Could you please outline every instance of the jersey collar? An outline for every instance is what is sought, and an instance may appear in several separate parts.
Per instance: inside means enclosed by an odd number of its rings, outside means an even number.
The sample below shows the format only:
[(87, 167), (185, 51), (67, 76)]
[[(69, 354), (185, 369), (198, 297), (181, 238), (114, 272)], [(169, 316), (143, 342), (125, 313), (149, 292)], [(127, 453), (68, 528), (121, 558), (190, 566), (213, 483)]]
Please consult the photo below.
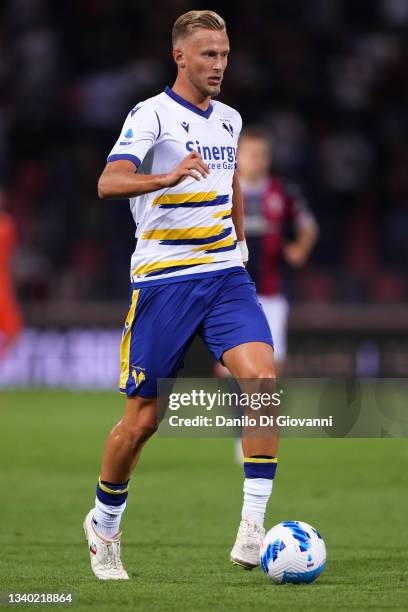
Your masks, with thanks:
[(165, 87), (165, 93), (176, 102), (199, 115), (204, 118), (208, 119), (212, 113), (214, 109), (213, 105), (210, 101), (208, 108), (205, 111), (201, 109), (193, 104), (189, 102), (174, 92), (170, 87)]

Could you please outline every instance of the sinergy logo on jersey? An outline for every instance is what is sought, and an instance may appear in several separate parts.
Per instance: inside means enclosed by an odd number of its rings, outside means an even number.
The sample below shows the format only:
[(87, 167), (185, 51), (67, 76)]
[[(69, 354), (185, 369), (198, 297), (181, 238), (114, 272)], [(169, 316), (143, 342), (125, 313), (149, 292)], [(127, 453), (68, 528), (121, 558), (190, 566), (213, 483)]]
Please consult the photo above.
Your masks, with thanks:
[(195, 142), (191, 141), (186, 141), (186, 147), (187, 151), (191, 152), (194, 150), (201, 154), (205, 162), (207, 162), (209, 169), (234, 169), (236, 166), (237, 148), (232, 146), (211, 146), (202, 145), (197, 139)]

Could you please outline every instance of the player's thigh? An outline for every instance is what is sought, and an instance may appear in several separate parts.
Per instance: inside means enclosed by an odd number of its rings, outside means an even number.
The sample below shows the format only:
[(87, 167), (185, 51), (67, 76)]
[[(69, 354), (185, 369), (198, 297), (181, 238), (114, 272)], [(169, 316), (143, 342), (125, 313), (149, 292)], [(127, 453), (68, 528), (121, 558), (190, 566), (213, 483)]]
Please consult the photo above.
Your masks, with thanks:
[(161, 378), (175, 378), (179, 370), (183, 365), (183, 358), (196, 332), (204, 313), (202, 300), (195, 298), (194, 289), (188, 281), (134, 289), (132, 293), (132, 299), (121, 342), (121, 360), (120, 391), (130, 397), (139, 396), (147, 398), (157, 398), (157, 380)]
[[(223, 359), (224, 363), (229, 367), (224, 358), (227, 353), (231, 357), (229, 361), (236, 371), (237, 363), (241, 363), (246, 354), (253, 360), (257, 371), (263, 363), (273, 363), (273, 343), (270, 328), (256, 294), (255, 286), (246, 271), (242, 268), (242, 271), (233, 272), (222, 277), (222, 281), (217, 281), (216, 290), (202, 325), (201, 334), (203, 339), (217, 360)], [(251, 345), (247, 347), (231, 352), (236, 348), (242, 345)], [(249, 373), (249, 363), (247, 359), (248, 367), (244, 370)], [(236, 375), (231, 369), (232, 375)]]

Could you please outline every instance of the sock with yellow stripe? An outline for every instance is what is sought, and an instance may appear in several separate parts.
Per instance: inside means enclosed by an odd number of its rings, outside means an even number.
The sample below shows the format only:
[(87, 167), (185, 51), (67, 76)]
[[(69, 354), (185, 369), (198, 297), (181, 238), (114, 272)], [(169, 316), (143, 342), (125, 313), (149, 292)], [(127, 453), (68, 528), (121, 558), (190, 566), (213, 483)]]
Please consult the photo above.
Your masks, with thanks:
[(96, 488), (95, 508), (93, 516), (93, 523), (98, 534), (99, 534), (107, 539), (111, 539), (118, 535), (121, 517), (126, 506), (126, 502), (128, 495), (128, 481), (124, 483), (110, 483), (99, 478)]
[(273, 482), (277, 466), (277, 458), (265, 455), (257, 455), (244, 458), (244, 468), (245, 478), (243, 490), (244, 492), (244, 498), (242, 510), (242, 519), (251, 520), (263, 527), (264, 518), (266, 507), (272, 492)]

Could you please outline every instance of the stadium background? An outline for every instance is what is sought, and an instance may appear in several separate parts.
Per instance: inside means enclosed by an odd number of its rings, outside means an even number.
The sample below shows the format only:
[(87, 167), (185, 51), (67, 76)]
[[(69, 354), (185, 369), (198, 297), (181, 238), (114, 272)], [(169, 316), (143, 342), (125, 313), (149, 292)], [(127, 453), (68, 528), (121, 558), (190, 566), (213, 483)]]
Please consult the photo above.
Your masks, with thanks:
[[(152, 439), (143, 454), (140, 468), (132, 479), (130, 499), (123, 523), (123, 560), (133, 580), (125, 584), (99, 584), (91, 574), (80, 525), (92, 502), (103, 440), (122, 412), (123, 402), (116, 392), (119, 339), (127, 306), (129, 257), (133, 247), (133, 226), (127, 202), (97, 200), (96, 181), (129, 107), (173, 82), (175, 72), (169, 52), (171, 24), (180, 13), (195, 8), (213, 8), (226, 18), (233, 51), (221, 98), (240, 110), (246, 124), (259, 124), (273, 138), (275, 170), (301, 184), (320, 225), (320, 238), (309, 265), (298, 273), (284, 269), (286, 288), (292, 303), (287, 373), (302, 376), (353, 375), (406, 377), (408, 370), (407, 250), (408, 236), (407, 0), (290, 0), (219, 2), (120, 0), (12, 0), (0, 4), (0, 179), (8, 209), (16, 223), (20, 242), (13, 259), (13, 276), (25, 323), (23, 335), (0, 362), (0, 453), (1, 509), (0, 604), (3, 591), (75, 592), (77, 610), (246, 610), (250, 609), (407, 610), (406, 484), (407, 440), (282, 439), (279, 471), (265, 526), (289, 519), (305, 520), (320, 529), (328, 548), (328, 569), (312, 588), (271, 587), (260, 571), (240, 572), (227, 562), (236, 529), (241, 501), (242, 468), (234, 463), (231, 439)], [(186, 358), (186, 375), (210, 374), (213, 362), (198, 342)]]
[[(287, 373), (293, 375), (366, 375), (405, 376), (408, 371), (408, 273), (408, 152), (407, 81), (406, 77), (408, 8), (407, 0), (326, 0), (195, 3), (194, 7), (215, 8), (227, 21), (233, 51), (220, 98), (240, 110), (246, 125), (259, 125), (272, 137), (274, 171), (297, 182), (306, 194), (320, 226), (319, 241), (305, 270), (295, 272), (284, 269), (285, 289), (292, 303)], [(14, 279), (28, 330), (0, 368), (0, 382), (5, 385), (58, 384), (71, 378), (73, 386), (81, 386), (93, 370), (92, 384), (114, 388), (116, 367), (105, 365), (117, 356), (118, 336), (127, 309), (129, 256), (133, 248), (134, 229), (127, 202), (97, 200), (96, 181), (128, 110), (139, 101), (172, 84), (175, 72), (169, 50), (171, 22), (193, 4), (181, 0), (163, 3), (156, 12), (151, 3), (113, 0), (58, 2), (39, 0), (14, 0), (2, 5), (0, 23), (0, 182), (4, 189), (8, 208), (17, 223), (20, 243), (13, 260)], [(209, 374), (212, 363), (199, 342), (195, 344), (186, 363), (186, 375)]]

